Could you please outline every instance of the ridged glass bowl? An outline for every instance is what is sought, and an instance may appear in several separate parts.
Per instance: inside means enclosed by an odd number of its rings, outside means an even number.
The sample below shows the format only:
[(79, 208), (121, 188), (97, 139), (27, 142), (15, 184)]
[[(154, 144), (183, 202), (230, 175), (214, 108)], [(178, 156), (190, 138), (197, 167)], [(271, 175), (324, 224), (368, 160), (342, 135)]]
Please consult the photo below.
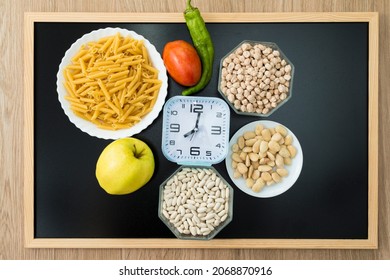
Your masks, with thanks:
[[(178, 239), (193, 240), (211, 240), (224, 228), (233, 220), (233, 189), (217, 171), (214, 167), (182, 166), (160, 185), (159, 193), (158, 216)], [(209, 172), (220, 178), (220, 182), (217, 187), (221, 184), (226, 185), (225, 195), (226, 199), (226, 190), (229, 192), (228, 199), (218, 207), (212, 197), (211, 193), (207, 194), (207, 190), (206, 184), (201, 188), (205, 191), (201, 198), (191, 198), (187, 192), (192, 193), (200, 186), (195, 185), (190, 187), (185, 183), (188, 188), (184, 188), (180, 183), (175, 187), (180, 189), (176, 193), (182, 202), (185, 196), (184, 203), (179, 202), (176, 198), (174, 203), (167, 203), (168, 199), (164, 199), (166, 189), (174, 183), (179, 181), (179, 178), (184, 178), (182, 174), (186, 171), (185, 178), (194, 178), (188, 173), (199, 174), (203, 171), (205, 176)], [(199, 223), (203, 223), (205, 230), (194, 235), (192, 234), (190, 228)], [(205, 220), (210, 213), (214, 213), (214, 216), (219, 215), (220, 222), (211, 221), (213, 218)], [(224, 209), (218, 212), (213, 208), (220, 208)], [(206, 207), (206, 212), (200, 210), (201, 207)], [(200, 222), (198, 223), (194, 217), (195, 213)], [(192, 209), (187, 208), (189, 204), (193, 205)], [(214, 202), (206, 203), (211, 198)], [(201, 206), (201, 203), (205, 203), (210, 205)], [(169, 187), (168, 194), (173, 189)], [(198, 179), (199, 183), (203, 180)], [(179, 224), (184, 226), (180, 228)], [(182, 205), (183, 210), (180, 211)], [(201, 213), (206, 213), (205, 216)], [(209, 228), (209, 223), (212, 226)], [(213, 189), (215, 186), (209, 189)], [(175, 218), (179, 216), (181, 218)], [(190, 203), (195, 202), (195, 204)], [(181, 214), (179, 213), (185, 211)]]
[[(219, 73), (218, 90), (221, 95), (237, 114), (253, 116), (262, 117), (267, 117), (276, 111), (291, 99), (293, 94), (292, 93), (295, 68), (291, 61), (288, 58), (282, 51), (276, 43), (272, 42), (264, 42), (258, 41), (244, 40), (235, 47), (222, 58), (220, 62)], [(277, 106), (271, 109), (267, 112), (251, 112), (243, 111), (239, 108), (237, 108), (231, 100), (229, 100), (228, 94), (226, 90), (226, 87), (221, 85), (224, 79), (222, 75), (224, 66), (224, 62), (231, 54), (235, 54), (237, 50), (243, 46), (243, 44), (248, 44), (254, 46), (260, 44), (267, 48), (271, 48), (272, 52), (275, 51), (279, 52), (280, 59), (286, 61), (286, 65), (290, 65), (291, 67), (289, 84), (286, 98), (278, 103), (277, 102)], [(257, 77), (257, 85), (254, 85), (252, 91), (257, 87), (256, 99), (260, 92), (265, 90), (260, 89), (260, 84)], [(261, 71), (262, 67), (255, 72), (258, 77), (259, 72), (263, 72), (264, 77), (266, 69)], [(240, 61), (241, 67), (245, 67), (242, 61)], [(242, 80), (237, 80), (241, 84)], [(252, 55), (250, 58), (253, 59)], [(238, 77), (238, 75), (235, 76)]]

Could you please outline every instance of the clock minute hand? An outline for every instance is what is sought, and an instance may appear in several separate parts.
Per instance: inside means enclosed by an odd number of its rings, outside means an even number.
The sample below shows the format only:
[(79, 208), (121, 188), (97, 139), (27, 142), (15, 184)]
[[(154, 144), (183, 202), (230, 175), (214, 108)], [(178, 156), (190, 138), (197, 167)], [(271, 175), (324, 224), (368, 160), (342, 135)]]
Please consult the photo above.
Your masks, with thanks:
[(195, 125), (195, 127), (190, 131), (183, 135), (184, 137), (188, 137), (188, 136), (192, 135), (198, 131), (198, 126), (201, 113), (199, 111), (197, 117)]
[(196, 120), (195, 127), (197, 130), (199, 122), (199, 121), (201, 114), (202, 113), (198, 112), (197, 119)]

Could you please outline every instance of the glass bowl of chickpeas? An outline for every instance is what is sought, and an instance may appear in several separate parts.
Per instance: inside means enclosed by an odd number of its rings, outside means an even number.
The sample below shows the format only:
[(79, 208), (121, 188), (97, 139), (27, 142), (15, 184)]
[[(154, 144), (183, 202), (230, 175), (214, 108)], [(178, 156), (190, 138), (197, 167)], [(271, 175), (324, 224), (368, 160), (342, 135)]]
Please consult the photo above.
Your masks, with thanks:
[(292, 90), (294, 74), (294, 66), (276, 43), (244, 40), (224, 56), (220, 62), (220, 66), (218, 86), (218, 90), (222, 96), (237, 114), (265, 117), (269, 116), (292, 98)]

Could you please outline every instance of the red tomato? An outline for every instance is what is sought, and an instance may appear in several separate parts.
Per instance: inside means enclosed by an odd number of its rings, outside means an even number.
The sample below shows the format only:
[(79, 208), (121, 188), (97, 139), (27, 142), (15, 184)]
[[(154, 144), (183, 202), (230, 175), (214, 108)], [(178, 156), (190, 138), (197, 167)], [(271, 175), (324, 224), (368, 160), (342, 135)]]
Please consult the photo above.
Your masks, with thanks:
[(168, 42), (165, 46), (163, 52), (163, 60), (169, 74), (177, 83), (186, 86), (192, 86), (197, 84), (200, 79), (201, 75), (201, 61), (198, 54), (196, 50), (192, 45), (185, 41), (181, 40), (175, 40), (177, 41)]

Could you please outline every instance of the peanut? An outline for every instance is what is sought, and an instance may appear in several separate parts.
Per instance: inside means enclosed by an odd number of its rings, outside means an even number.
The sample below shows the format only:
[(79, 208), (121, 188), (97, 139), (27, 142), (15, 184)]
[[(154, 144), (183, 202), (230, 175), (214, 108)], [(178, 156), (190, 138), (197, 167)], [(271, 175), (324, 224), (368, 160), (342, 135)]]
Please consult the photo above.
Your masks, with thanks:
[(248, 178), (247, 180), (246, 178), (246, 186), (248, 186), (249, 188), (253, 188), (252, 187), (254, 184), (254, 180), (252, 178)]
[(252, 179), (256, 180), (257, 179), (260, 177), (260, 171), (257, 169), (256, 168), (253, 172), (252, 177)]
[(251, 150), (253, 146), (257, 141), (259, 139), (254, 138), (250, 138), (252, 139), (249, 139), (245, 141), (245, 145), (248, 147), (251, 147)]
[(281, 178), (277, 172), (273, 172), (271, 175), (273, 180), (277, 183), (281, 181)]
[(294, 158), (295, 157), (297, 152), (295, 147), (291, 145), (288, 145), (287, 148), (290, 154), (291, 158)]
[(232, 156), (233, 162), (242, 162), (242, 160), (238, 153), (233, 153)]
[(243, 175), (244, 174), (248, 171), (248, 167), (244, 164), (240, 162), (239, 164), (238, 162), (237, 168), (238, 172)]
[(291, 135), (287, 135), (284, 140), (284, 144), (288, 146), (292, 144), (292, 136)]
[(268, 142), (263, 140), (262, 142), (261, 140), (260, 146), (259, 153), (263, 154), (264, 153), (268, 150)]
[(281, 169), (277, 169), (276, 171), (280, 176), (285, 177), (288, 175), (288, 171), (286, 169), (282, 168)]
[(281, 134), (278, 132), (274, 134), (273, 135), (271, 138), (272, 141), (278, 142), (283, 138)]
[(284, 160), (284, 164), (287, 165), (291, 165), (292, 163), (292, 159), (289, 157), (285, 157)]
[(233, 178), (243, 178), (247, 186), (256, 192), (261, 191), (265, 186), (269, 186), (282, 181), (282, 178), (288, 176), (288, 172), (284, 165), (291, 165), (293, 159), (297, 153), (297, 149), (292, 145), (293, 139), (284, 126), (280, 125), (266, 129), (263, 125), (257, 125), (254, 131), (247, 131), (237, 138), (237, 143), (232, 144), (232, 167), (234, 171)]
[(277, 125), (279, 126), (276, 126), (275, 130), (283, 136), (285, 137), (287, 136), (287, 132), (286, 128), (285, 128), (281, 125)]
[(254, 162), (257, 162), (259, 159), (259, 154), (257, 153), (250, 153), (249, 156), (250, 160)]
[(281, 148), (279, 144), (275, 141), (271, 140), (268, 144), (269, 149), (273, 152), (275, 153), (280, 151)]
[(260, 124), (256, 126), (255, 130), (255, 134), (257, 135), (261, 135), (261, 131), (263, 130), (264, 126)]
[(244, 138), (244, 139), (248, 140), (249, 139), (255, 138), (256, 135), (255, 132), (251, 131), (247, 131), (249, 132), (245, 132), (243, 136)]
[(251, 187), (254, 192), (260, 192), (263, 187), (265, 186), (265, 182), (261, 179), (257, 179), (255, 183), (251, 186), (253, 187)]
[(286, 147), (282, 147), (279, 152), (280, 155), (284, 158), (289, 158), (291, 156), (290, 153)]
[(264, 140), (266, 141), (270, 141), (271, 139), (271, 133), (269, 129), (263, 129), (261, 133)]
[(261, 176), (261, 180), (262, 179), (265, 181), (271, 181), (272, 179), (272, 177), (269, 172), (262, 172)]
[(257, 139), (257, 141), (253, 144), (252, 149), (253, 153), (259, 153), (260, 151), (260, 145), (261, 141)]
[(283, 167), (284, 165), (284, 160), (282, 156), (278, 154), (277, 154), (275, 158), (275, 162), (277, 167)]
[(272, 167), (268, 165), (260, 165), (258, 168), (258, 169), (260, 172), (264, 172), (271, 171), (272, 169)]
[(238, 144), (239, 149), (243, 149), (245, 145), (245, 140), (243, 136), (239, 137), (238, 141), (237, 145)]

